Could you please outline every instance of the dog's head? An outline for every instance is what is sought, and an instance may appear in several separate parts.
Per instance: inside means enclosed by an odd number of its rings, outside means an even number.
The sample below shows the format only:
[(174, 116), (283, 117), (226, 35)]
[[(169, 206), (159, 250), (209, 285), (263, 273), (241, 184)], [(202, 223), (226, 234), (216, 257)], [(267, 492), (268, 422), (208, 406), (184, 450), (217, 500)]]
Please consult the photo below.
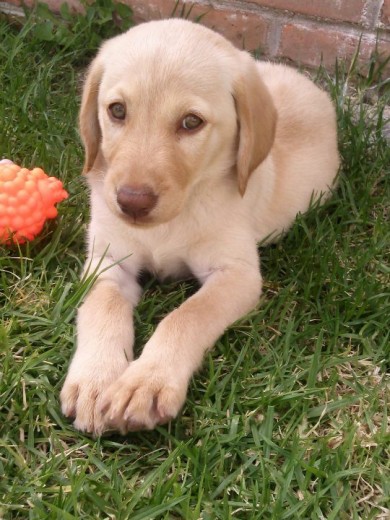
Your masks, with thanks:
[(180, 212), (196, 186), (205, 182), (215, 182), (227, 175), (237, 174), (237, 188), (243, 196), (251, 172), (263, 161), (269, 152), (274, 138), (276, 115), (271, 98), (259, 75), (254, 61), (247, 53), (237, 50), (223, 37), (204, 27), (184, 20), (165, 20), (141, 25), (105, 43), (90, 67), (84, 87), (80, 116), (80, 129), (86, 152), (84, 173), (103, 181), (106, 202), (114, 213), (137, 225), (153, 225), (171, 220)]

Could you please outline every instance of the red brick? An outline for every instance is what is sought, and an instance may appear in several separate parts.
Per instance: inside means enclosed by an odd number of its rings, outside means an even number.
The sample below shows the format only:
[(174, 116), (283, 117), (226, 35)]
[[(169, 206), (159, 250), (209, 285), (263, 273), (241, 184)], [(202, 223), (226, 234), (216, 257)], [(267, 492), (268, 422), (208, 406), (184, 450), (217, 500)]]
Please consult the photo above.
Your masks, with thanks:
[(381, 13), (381, 22), (384, 27), (388, 30), (390, 30), (390, 0), (384, 0), (384, 2)]
[(215, 30), (226, 37), (235, 45), (239, 48), (244, 48), (248, 50), (265, 49), (268, 35), (268, 22), (259, 15), (250, 13), (243, 13), (232, 10), (220, 10), (222, 11), (213, 10), (202, 19), (201, 23)]
[[(145, 21), (169, 18), (172, 16), (182, 16), (182, 11), (184, 8), (184, 14), (189, 12), (188, 19), (195, 20), (201, 16), (201, 23), (206, 26), (215, 30), (223, 35), (239, 48), (244, 48), (248, 50), (265, 49), (268, 38), (268, 21), (260, 14), (233, 9), (218, 9), (212, 6), (194, 4), (191, 9), (192, 3), (180, 2), (175, 11), (176, 0), (120, 0), (128, 4), (133, 9), (135, 22), (139, 23)], [(61, 4), (65, 0), (46, 0), (53, 10), (58, 10)], [(81, 7), (79, 0), (67, 0), (69, 6), (76, 9)], [(20, 5), (20, 0), (9, 0), (9, 3)], [(36, 2), (33, 0), (26, 0), (26, 5), (31, 5)]]
[[(316, 67), (322, 62), (325, 67), (331, 70), (334, 66), (336, 57), (340, 60), (350, 61), (356, 51), (359, 44), (359, 34), (347, 33), (341, 30), (331, 29), (324, 29), (314, 25), (310, 26), (289, 23), (283, 26), (278, 54), (279, 57), (287, 58), (300, 64), (312, 67)], [(376, 42), (375, 36), (363, 35), (360, 46), (359, 57), (358, 62), (362, 64), (367, 61), (375, 50)], [(379, 41), (378, 52), (385, 58), (390, 52), (390, 41)]]
[(148, 1), (138, 0), (130, 1), (132, 0), (124, 0), (124, 2), (131, 6), (134, 12), (134, 18), (137, 23), (146, 21), (166, 18), (170, 16), (173, 12), (176, 3), (169, 0), (152, 0)]
[[(189, 11), (192, 4), (179, 4), (174, 15), (179, 16), (183, 7), (189, 15), (188, 18), (194, 20), (201, 16), (201, 23), (206, 26), (215, 30), (226, 37), (239, 48), (244, 48), (250, 50), (254, 50), (259, 48), (264, 49), (268, 36), (268, 21), (260, 14), (249, 12), (246, 13), (236, 9), (217, 9), (211, 6), (199, 5), (194, 4), (193, 8)], [(141, 21), (166, 18), (172, 16), (175, 3), (170, 0), (155, 0), (147, 2), (140, 0), (127, 0), (134, 11), (135, 19)]]
[(268, 7), (281, 10), (285, 10), (315, 17), (358, 23), (361, 19), (363, 10), (366, 0), (251, 0), (260, 6)]
[[(250, 50), (259, 49), (266, 55), (273, 57), (277, 48), (277, 57), (287, 58), (294, 62), (314, 67), (318, 66), (323, 55), (323, 64), (332, 71), (336, 56), (341, 59), (350, 60), (354, 53), (359, 41), (359, 30), (363, 31), (359, 60), (363, 63), (368, 60), (375, 47), (375, 34), (365, 31), (364, 26), (370, 27), (376, 22), (379, 29), (379, 50), (385, 57), (390, 55), (390, 0), (241, 0), (239, 8), (226, 7), (227, 2), (220, 0), (203, 0), (200, 5), (198, 0), (181, 0), (174, 16), (188, 15), (191, 20), (201, 17), (201, 23), (221, 33), (229, 39), (238, 47)], [(166, 18), (173, 16), (176, 0), (121, 0), (133, 7), (135, 22)], [(361, 29), (341, 25), (337, 27), (321, 22), (323, 18), (336, 21), (344, 21), (361, 24)], [(313, 17), (317, 19), (297, 22), (292, 13)], [(46, 0), (51, 7), (56, 10), (63, 0)], [(289, 11), (289, 23), (281, 24), (285, 17), (276, 16), (284, 11)], [(67, 0), (72, 8), (77, 9), (80, 5), (79, 0)], [(7, 0), (10, 4), (21, 5), (21, 0)], [(35, 4), (35, 0), (26, 0), (27, 4)], [(378, 12), (383, 1), (382, 10)], [(279, 41), (279, 30), (282, 36)]]

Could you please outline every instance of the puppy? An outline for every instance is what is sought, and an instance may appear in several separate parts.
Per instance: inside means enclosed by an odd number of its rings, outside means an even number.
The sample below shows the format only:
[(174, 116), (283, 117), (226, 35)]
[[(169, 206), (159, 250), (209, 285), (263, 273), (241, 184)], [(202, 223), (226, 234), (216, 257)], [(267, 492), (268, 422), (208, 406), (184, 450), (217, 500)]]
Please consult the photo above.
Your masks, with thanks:
[[(246, 52), (238, 50), (221, 36), (202, 26), (185, 20), (174, 19), (143, 24), (105, 43), (89, 69), (82, 98), (80, 117), (80, 130), (85, 148), (85, 173), (91, 190), (91, 218), (88, 235), (89, 251), (86, 268), (90, 273), (99, 272), (97, 280), (78, 312), (77, 348), (61, 393), (62, 411), (67, 416), (74, 417), (76, 429), (98, 435), (111, 428), (123, 432), (153, 428), (174, 418), (184, 403), (189, 382), (204, 356), (228, 326), (254, 308), (258, 302), (262, 286), (257, 247), (258, 241), (275, 239), (290, 227), (298, 213), (306, 211), (314, 198), (323, 200), (329, 193), (339, 167), (335, 111), (327, 95), (301, 74), (286, 66), (255, 62)], [(142, 294), (137, 279), (141, 271), (148, 271), (161, 278), (191, 274), (200, 282), (200, 290), (162, 320), (137, 360), (133, 360), (133, 334), (132, 313)]]

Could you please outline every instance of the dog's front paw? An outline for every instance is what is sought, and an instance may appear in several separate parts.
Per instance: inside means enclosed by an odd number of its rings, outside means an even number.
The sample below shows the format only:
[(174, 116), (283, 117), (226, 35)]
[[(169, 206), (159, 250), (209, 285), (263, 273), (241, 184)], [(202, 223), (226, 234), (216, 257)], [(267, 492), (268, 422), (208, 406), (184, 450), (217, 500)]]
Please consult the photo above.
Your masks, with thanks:
[(72, 362), (60, 396), (62, 413), (66, 416), (74, 419), (74, 426), (78, 430), (96, 435), (102, 434), (106, 428), (104, 420), (101, 411), (101, 400), (102, 394), (110, 385), (113, 381), (117, 380), (126, 369), (128, 365), (126, 358), (114, 359), (99, 358), (87, 360), (76, 354)]
[(178, 371), (174, 367), (148, 360), (144, 361), (142, 357), (130, 365), (118, 380), (111, 384), (102, 397), (101, 412), (104, 416), (107, 430), (113, 428), (118, 430), (123, 434), (129, 431), (146, 430), (152, 429), (157, 425), (165, 423), (176, 417), (185, 401), (188, 382), (185, 378), (178, 376)]

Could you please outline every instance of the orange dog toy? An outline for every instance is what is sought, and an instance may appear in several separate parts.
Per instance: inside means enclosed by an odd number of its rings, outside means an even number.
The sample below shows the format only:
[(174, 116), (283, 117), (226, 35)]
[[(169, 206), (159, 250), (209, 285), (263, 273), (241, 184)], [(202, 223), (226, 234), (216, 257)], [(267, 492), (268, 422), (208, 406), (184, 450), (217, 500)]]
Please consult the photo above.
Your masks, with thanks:
[(46, 220), (57, 217), (57, 211), (55, 204), (67, 198), (68, 194), (63, 188), (62, 182), (57, 178), (47, 176), (41, 168), (35, 168), (31, 170), (21, 167), (8, 160), (1, 160), (0, 165), (0, 243), (7, 244), (22, 244), (33, 239), (41, 232)]

